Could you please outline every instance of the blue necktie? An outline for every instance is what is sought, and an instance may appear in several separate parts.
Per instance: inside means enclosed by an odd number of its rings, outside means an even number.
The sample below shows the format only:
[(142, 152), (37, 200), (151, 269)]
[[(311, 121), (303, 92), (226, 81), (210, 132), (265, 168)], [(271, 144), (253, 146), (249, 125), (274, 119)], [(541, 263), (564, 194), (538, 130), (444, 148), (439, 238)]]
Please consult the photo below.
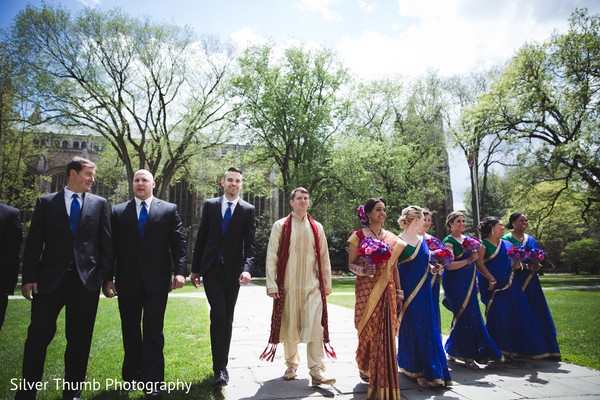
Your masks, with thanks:
[(142, 237), (144, 233), (144, 228), (147, 221), (148, 215), (145, 201), (141, 201), (141, 208), (138, 222), (141, 235)]
[(71, 229), (73, 233), (74, 235), (76, 231), (79, 224), (79, 222), (81, 214), (81, 208), (78, 200), (78, 196), (75, 192), (72, 196), (72, 200), (70, 209), (70, 213), (69, 217)]
[(227, 202), (228, 206), (228, 207), (222, 220), (222, 233), (225, 234), (228, 224), (231, 218), (232, 213), (231, 212), (231, 205), (234, 203), (230, 202)]

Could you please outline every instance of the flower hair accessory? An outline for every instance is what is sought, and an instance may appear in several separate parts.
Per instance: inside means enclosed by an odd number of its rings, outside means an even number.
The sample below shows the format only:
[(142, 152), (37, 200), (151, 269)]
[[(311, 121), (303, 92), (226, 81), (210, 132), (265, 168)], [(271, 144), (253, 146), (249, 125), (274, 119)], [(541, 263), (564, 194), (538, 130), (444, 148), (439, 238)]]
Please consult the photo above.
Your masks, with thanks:
[(368, 226), (369, 222), (369, 220), (366, 214), (364, 207), (364, 205), (360, 205), (356, 210), (359, 217), (360, 219), (361, 217), (361, 224), (365, 226)]

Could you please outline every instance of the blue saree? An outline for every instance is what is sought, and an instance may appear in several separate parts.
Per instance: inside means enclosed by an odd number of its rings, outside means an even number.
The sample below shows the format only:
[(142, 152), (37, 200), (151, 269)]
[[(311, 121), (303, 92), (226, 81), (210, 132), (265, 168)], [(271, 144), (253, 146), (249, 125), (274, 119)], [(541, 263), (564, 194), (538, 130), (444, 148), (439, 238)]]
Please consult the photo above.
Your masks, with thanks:
[(408, 376), (415, 378), (423, 377), (428, 384), (450, 386), (452, 383), (446, 360), (434, 311), (429, 268), (429, 250), (421, 237), (417, 247), (407, 246), (400, 257), (398, 265), (401, 285), (405, 298), (402, 308), (399, 314), (398, 353), (398, 364), (402, 372)]
[(507, 251), (514, 246), (509, 242), (501, 239), (497, 248), (485, 239), (482, 244), (486, 247), (486, 253), (484, 261), (486, 267), (496, 280), (496, 289), (492, 291), (488, 290), (489, 282), (484, 276), (478, 273), (479, 289), (482, 303), (486, 306), (486, 325), (489, 335), (504, 355), (516, 357), (543, 358), (551, 355), (536, 320), (521, 287), (513, 282), (514, 274)]
[[(515, 270), (515, 277), (525, 294), (539, 326), (547, 346), (552, 357), (560, 357), (560, 350), (557, 342), (555, 326), (548, 306), (545, 298), (537, 272), (523, 267)], [(511, 234), (507, 234), (502, 237), (516, 246), (524, 245), (527, 251), (538, 247), (536, 240), (530, 235), (524, 234), (524, 240), (522, 242), (515, 238)]]
[[(449, 356), (467, 362), (476, 361), (480, 363), (486, 363), (491, 360), (501, 360), (503, 357), (501, 352), (490, 337), (483, 321), (477, 298), (476, 274), (475, 261), (458, 269), (452, 270), (445, 269), (443, 273), (443, 287), (447, 304), (454, 315), (451, 325), (450, 335), (445, 344), (445, 350)], [(452, 244), (456, 262), (467, 259), (473, 254), (469, 251), (463, 251), (462, 244), (448, 235), (443, 242)]]

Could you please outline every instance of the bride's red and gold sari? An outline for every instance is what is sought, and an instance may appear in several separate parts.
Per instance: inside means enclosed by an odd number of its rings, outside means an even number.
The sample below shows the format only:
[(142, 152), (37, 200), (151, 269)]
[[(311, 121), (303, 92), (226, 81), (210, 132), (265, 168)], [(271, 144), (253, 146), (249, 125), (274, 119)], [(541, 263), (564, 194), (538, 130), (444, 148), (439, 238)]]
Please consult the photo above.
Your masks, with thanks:
[[(355, 312), (355, 326), (357, 330), (359, 340), (356, 355), (356, 359), (361, 375), (368, 378), (369, 384), (367, 399), (392, 400), (401, 399), (398, 378), (398, 369), (396, 357), (396, 337), (398, 329), (396, 299), (396, 289), (394, 281), (394, 270), (397, 260), (405, 245), (392, 232), (386, 231), (382, 239), (389, 245), (392, 252), (391, 258), (382, 266), (378, 267), (373, 276), (357, 276), (355, 290), (356, 297)], [(348, 242), (358, 248), (361, 242), (365, 237), (361, 229), (351, 235)]]

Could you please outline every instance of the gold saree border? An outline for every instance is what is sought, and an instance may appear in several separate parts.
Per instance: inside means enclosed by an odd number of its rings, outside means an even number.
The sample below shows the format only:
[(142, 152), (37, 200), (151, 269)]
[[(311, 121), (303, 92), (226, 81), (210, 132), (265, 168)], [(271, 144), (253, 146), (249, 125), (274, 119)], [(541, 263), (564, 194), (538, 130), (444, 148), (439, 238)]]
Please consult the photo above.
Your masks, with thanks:
[(398, 239), (395, 245), (390, 258), (386, 263), (385, 269), (381, 274), (377, 282), (373, 288), (365, 306), (365, 309), (357, 328), (358, 335), (360, 336), (372, 314), (375, 310), (377, 305), (380, 301), (383, 294), (386, 289), (388, 284), (391, 267), (398, 258), (406, 246), (405, 242), (399, 239)]
[[(398, 329), (399, 329), (404, 315), (406, 310), (412, 301), (423, 285), (426, 280), (429, 273), (429, 268), (426, 268), (425, 272), (421, 279), (413, 291), (410, 295), (404, 302), (401, 310), (398, 317)], [(405, 260), (400, 263), (403, 263), (413, 259), (417, 255), (421, 245), (423, 241), (421, 239), (414, 252), (412, 256)]]
[(450, 335), (456, 325), (456, 323), (462, 315), (471, 297), (474, 286), (475, 279), (477, 271), (476, 267), (473, 270), (473, 274), (469, 288), (466, 296), (462, 303), (461, 307), (457, 313), (454, 317), (451, 324)]

